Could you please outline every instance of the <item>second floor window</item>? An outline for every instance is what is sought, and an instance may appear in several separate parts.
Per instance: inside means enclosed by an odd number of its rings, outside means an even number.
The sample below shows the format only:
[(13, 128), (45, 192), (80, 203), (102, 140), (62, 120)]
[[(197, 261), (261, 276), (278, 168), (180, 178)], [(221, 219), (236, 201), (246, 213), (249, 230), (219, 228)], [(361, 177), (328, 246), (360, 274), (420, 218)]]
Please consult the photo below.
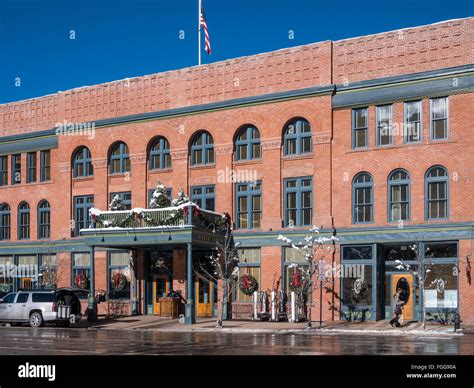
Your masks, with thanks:
[(88, 210), (94, 206), (94, 195), (87, 195), (85, 196), (78, 196), (74, 197), (74, 211), (75, 231), (75, 235), (78, 236), (80, 229), (90, 228), (91, 224), (91, 218)]
[(91, 176), (93, 175), (93, 168), (91, 155), (90, 150), (86, 147), (81, 147), (75, 152), (73, 160), (73, 174), (74, 178), (77, 178)]
[(14, 154), (16, 155), (12, 155), (11, 164), (12, 162), (12, 172), (11, 183), (12, 185), (21, 183), (21, 155), (19, 154)]
[(260, 228), (261, 224), (262, 210), (262, 198), (261, 181), (256, 182), (240, 183), (237, 184), (236, 195), (237, 199), (236, 208), (237, 217), (236, 218), (237, 228), (248, 229)]
[(171, 167), (171, 161), (170, 146), (168, 140), (163, 137), (158, 137), (153, 143), (150, 149), (149, 154), (149, 170), (160, 169), (165, 169)]
[(0, 207), (0, 240), (9, 240), (11, 235), (11, 221), (10, 208), (8, 204), (1, 204)]
[(37, 163), (36, 156), (36, 152), (29, 152), (31, 153), (27, 153), (27, 183), (37, 182), (36, 181)]
[(449, 180), (447, 171), (444, 167), (438, 166), (429, 169), (425, 177), (425, 210), (426, 218), (430, 220), (435, 219), (448, 219), (448, 182)]
[(207, 185), (205, 186), (196, 186), (191, 188), (191, 201), (197, 204), (201, 208), (205, 210), (215, 211), (215, 185)]
[(376, 109), (377, 141), (377, 145), (380, 146), (390, 145), (393, 144), (392, 111), (392, 105), (385, 105), (383, 106), (377, 106)]
[(421, 101), (415, 101), (413, 102), (406, 102), (404, 105), (405, 120), (404, 133), (404, 139), (405, 143), (409, 143), (418, 142), (421, 140), (422, 130), (422, 115), (421, 111), (422, 103)]
[(237, 137), (235, 141), (235, 161), (244, 160), (261, 159), (261, 152), (260, 135), (259, 131), (256, 127), (247, 125), (241, 128), (238, 132)]
[(284, 133), (284, 155), (289, 156), (310, 153), (312, 149), (311, 144), (311, 130), (309, 122), (306, 120), (301, 118), (297, 118), (290, 121), (286, 127)]
[(353, 223), (369, 223), (373, 221), (373, 180), (371, 175), (367, 173), (360, 173), (353, 179)]
[(129, 210), (131, 209), (132, 201), (132, 193), (130, 192), (117, 192), (113, 193), (110, 193), (110, 202), (108, 203), (112, 202), (113, 198), (117, 195), (119, 196), (120, 202), (123, 207), (123, 210)]
[(363, 148), (368, 147), (368, 108), (360, 108), (358, 109), (353, 109), (352, 114), (352, 148)]
[(41, 182), (48, 181), (51, 179), (51, 152), (50, 150), (40, 151), (40, 180)]
[(23, 202), (19, 205), (18, 210), (18, 239), (29, 239), (30, 237), (30, 208), (28, 204), (29, 203)]
[(121, 173), (125, 173), (130, 171), (130, 165), (129, 150), (127, 145), (123, 142), (119, 142), (113, 146), (110, 156), (110, 173), (112, 174)]
[(306, 177), (302, 178), (297, 178), (285, 179), (284, 188), (285, 186), (285, 197), (284, 201), (285, 211), (285, 226), (289, 227), (311, 225), (312, 217), (312, 181), (311, 177)]
[(447, 139), (448, 137), (449, 122), (448, 117), (448, 100), (447, 96), (442, 98), (435, 98), (430, 100), (431, 110), (431, 140), (438, 140)]
[(205, 131), (200, 131), (194, 138), (191, 147), (191, 165), (200, 165), (211, 164), (215, 163), (214, 143), (212, 135)]
[(8, 185), (8, 156), (0, 156), (0, 186), (7, 185)]
[(38, 238), (40, 239), (51, 238), (51, 220), (50, 205), (48, 201), (44, 200), (39, 203), (38, 208)]
[(409, 190), (410, 178), (407, 172), (403, 170), (398, 170), (391, 173), (388, 180), (389, 200), (389, 221), (393, 221), (408, 220), (410, 217), (410, 207)]

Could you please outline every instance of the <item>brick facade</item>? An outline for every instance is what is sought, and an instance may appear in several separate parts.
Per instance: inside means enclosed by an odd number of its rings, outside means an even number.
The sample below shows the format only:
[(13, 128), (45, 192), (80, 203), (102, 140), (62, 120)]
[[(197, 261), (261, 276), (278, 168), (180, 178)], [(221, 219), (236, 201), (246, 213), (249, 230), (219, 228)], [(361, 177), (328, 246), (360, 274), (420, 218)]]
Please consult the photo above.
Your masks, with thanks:
[[(472, 140), (472, 90), (440, 90), (441, 95), (449, 97), (449, 135), (447, 140), (433, 141), (430, 137), (430, 98), (438, 95), (433, 92), (407, 96), (406, 100), (421, 100), (423, 133), (419, 144), (404, 144), (402, 136), (394, 136), (394, 144), (386, 147), (376, 147), (375, 111), (377, 103), (360, 103), (368, 108), (369, 146), (361, 151), (352, 148), (352, 106), (332, 107), (340, 85), (371, 91), (362, 83), (392, 77), (385, 86), (405, 88), (408, 83), (395, 77), (439, 70), (423, 76), (426, 82), (443, 78), (443, 71), (473, 64), (473, 40), (474, 18), (468, 18), (333, 42), (328, 41), (215, 63), (70, 90), (43, 97), (0, 105), (0, 136), (14, 137), (50, 129), (65, 123), (95, 122), (93, 136), (57, 136), (57, 146), (51, 149), (51, 181), (26, 183), (26, 151), (21, 156), (22, 184), (0, 186), (0, 202), (11, 206), (11, 241), (0, 241), (0, 255), (16, 254), (15, 248), (26, 253), (28, 243), (17, 240), (17, 205), (24, 199), (30, 204), (30, 243), (37, 242), (37, 204), (46, 198), (51, 206), (51, 242), (38, 242), (55, 246), (58, 253), (58, 267), (65, 268), (58, 278), (58, 286), (71, 285), (71, 251), (88, 250), (70, 231), (74, 223), (73, 202), (75, 196), (94, 195), (94, 206), (106, 210), (111, 192), (132, 191), (132, 207), (147, 207), (149, 190), (155, 188), (157, 178), (173, 189), (173, 197), (181, 187), (189, 194), (191, 186), (216, 185), (216, 211), (236, 215), (235, 183), (220, 180), (218, 175), (226, 171), (256, 172), (257, 179), (262, 181), (262, 221), (259, 230), (235, 230), (235, 236), (250, 247), (261, 247), (261, 289), (272, 289), (282, 281), (282, 248), (276, 239), (278, 233), (304, 233), (307, 228), (293, 229), (281, 228), (284, 217), (284, 193), (283, 182), (285, 178), (309, 176), (313, 178), (313, 209), (312, 224), (344, 231), (353, 239), (341, 238), (340, 245), (410, 241), (407, 235), (392, 239), (386, 230), (418, 234), (413, 239), (459, 242), (459, 307), (463, 321), (474, 323), (474, 287), (471, 283), (468, 260), (472, 256), (474, 215), (472, 201), (474, 144)], [(431, 166), (443, 165), (449, 173), (449, 218), (430, 222), (425, 216), (425, 173)], [(410, 173), (411, 218), (402, 227), (387, 220), (388, 174), (401, 167)], [(361, 171), (371, 173), (374, 181), (374, 216), (371, 225), (354, 224), (352, 218), (352, 179)], [(286, 124), (295, 117), (305, 118), (311, 126), (312, 153), (291, 157), (284, 157), (282, 139)], [(234, 143), (237, 130), (244, 124), (254, 125), (260, 132), (262, 155), (260, 160), (234, 161)], [(190, 166), (189, 148), (194, 134), (201, 129), (208, 131), (214, 139), (215, 163), (208, 166)], [(153, 140), (157, 135), (166, 137), (170, 144), (172, 164), (168, 170), (149, 171), (147, 153)], [(340, 319), (341, 279), (331, 279), (324, 289), (323, 319)], [(118, 141), (124, 141), (129, 148), (131, 172), (123, 174), (109, 174), (109, 159), (111, 146)], [(87, 146), (91, 152), (94, 174), (86, 178), (73, 178), (71, 165), (74, 152), (81, 146)], [(173, 289), (185, 290), (186, 251), (177, 247), (173, 253)], [(95, 255), (96, 289), (107, 289), (107, 254), (99, 249)], [(404, 98), (382, 102), (393, 104), (393, 123), (404, 123)], [(138, 271), (139, 305), (145, 304), (144, 259), (140, 255)], [(170, 113), (157, 118), (131, 117), (126, 116), (165, 111)], [(297, 97), (291, 93), (308, 88), (321, 88), (319, 92)], [(326, 259), (340, 264), (340, 246)], [(0, 143), (0, 154), (10, 154), (7, 143)], [(313, 319), (319, 319), (319, 303), (314, 302)], [(117, 124), (106, 120), (118, 118)], [(256, 103), (254, 97), (263, 97)]]

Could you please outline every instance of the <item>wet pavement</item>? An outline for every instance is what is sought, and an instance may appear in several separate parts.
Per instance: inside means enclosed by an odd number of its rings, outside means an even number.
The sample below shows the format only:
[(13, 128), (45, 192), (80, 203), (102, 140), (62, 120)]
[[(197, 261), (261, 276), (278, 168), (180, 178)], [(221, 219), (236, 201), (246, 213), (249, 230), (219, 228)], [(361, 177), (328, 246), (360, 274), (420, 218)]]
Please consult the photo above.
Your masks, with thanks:
[(93, 354), (114, 355), (296, 355), (428, 355), (474, 355), (474, 335), (465, 335), (452, 338), (415, 336), (411, 337), (395, 337), (379, 335), (356, 335), (336, 333), (314, 334), (230, 333), (190, 332), (186, 333), (157, 331), (108, 330), (73, 328), (68, 329), (48, 327), (37, 329), (26, 327), (0, 327), (0, 355), (89, 355)]

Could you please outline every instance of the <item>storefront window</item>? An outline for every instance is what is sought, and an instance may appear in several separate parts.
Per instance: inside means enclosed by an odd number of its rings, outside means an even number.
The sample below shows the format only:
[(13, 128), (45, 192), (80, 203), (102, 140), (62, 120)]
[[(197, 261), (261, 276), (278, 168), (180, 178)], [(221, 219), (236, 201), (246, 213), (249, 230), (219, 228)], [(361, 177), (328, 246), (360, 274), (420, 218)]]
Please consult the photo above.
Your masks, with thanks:
[(373, 286), (372, 281), (372, 265), (354, 265), (354, 267), (358, 267), (360, 268), (355, 268), (351, 271), (345, 271), (343, 279), (343, 304), (347, 306), (372, 306), (372, 290)]
[[(237, 251), (239, 260), (239, 278), (246, 274), (252, 276), (256, 279), (258, 286), (257, 290), (261, 289), (260, 288), (260, 273), (261, 253), (261, 249), (256, 249), (249, 248), (245, 249), (240, 249)], [(253, 302), (253, 295), (247, 295), (241, 291), (239, 287), (237, 287), (237, 301), (242, 302)]]
[(425, 245), (425, 258), (457, 258), (457, 243), (430, 243)]
[[(89, 253), (73, 253), (73, 257), (72, 260), (73, 264), (72, 273), (72, 286), (78, 287), (80, 288), (89, 289), (90, 285), (90, 266), (91, 262)], [(78, 296), (81, 298), (85, 298), (85, 295), (81, 294)]]
[(458, 306), (457, 299), (458, 301), (458, 270), (456, 264), (437, 264), (429, 267), (431, 271), (427, 274), (424, 293), (425, 297), (426, 308), (457, 308)]
[(343, 247), (343, 254), (342, 259), (345, 260), (372, 260), (372, 246), (370, 245), (366, 245), (364, 246), (353, 246)]
[(109, 256), (109, 299), (130, 299), (130, 284), (131, 279), (130, 258), (129, 252), (111, 252)]
[(7, 293), (13, 291), (14, 285), (14, 278), (12, 277), (10, 272), (13, 265), (13, 256), (0, 256), (0, 293)]
[(39, 280), (39, 288), (46, 289), (55, 289), (57, 285), (57, 264), (56, 255), (40, 255)]
[(397, 261), (395, 260), (405, 261), (416, 260), (416, 253), (411, 247), (415, 243), (405, 243), (407, 244), (388, 245), (384, 245), (380, 246), (382, 253), (382, 258), (386, 261)]
[(29, 289), (34, 289), (38, 288), (38, 259), (36, 255), (18, 256), (17, 276), (18, 280), (18, 289), (28, 290)]

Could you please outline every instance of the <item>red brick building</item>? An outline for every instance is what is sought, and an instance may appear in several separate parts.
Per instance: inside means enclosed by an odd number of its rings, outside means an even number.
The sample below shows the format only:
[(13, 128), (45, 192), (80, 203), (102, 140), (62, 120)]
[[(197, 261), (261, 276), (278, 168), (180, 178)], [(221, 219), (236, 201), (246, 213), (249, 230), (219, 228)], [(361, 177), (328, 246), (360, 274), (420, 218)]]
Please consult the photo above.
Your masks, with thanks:
[[(391, 316), (393, 292), (402, 287), (406, 297), (405, 319), (419, 320), (424, 302), (429, 319), (450, 320), (458, 312), (464, 322), (474, 323), (474, 287), (471, 274), (474, 234), (473, 180), (474, 18), (467, 18), (349, 39), (316, 43), (262, 54), (70, 90), (43, 97), (0, 105), (0, 265), (35, 265), (39, 270), (35, 276), (0, 276), (0, 285), (5, 292), (26, 287), (82, 286), (107, 291), (116, 313), (159, 314), (159, 298), (174, 289), (188, 300), (187, 321), (192, 322), (193, 309), (198, 316), (216, 315), (217, 286), (196, 274), (219, 236), (212, 229), (219, 217), (211, 211), (230, 213), (234, 224), (234, 239), (240, 242), (241, 273), (253, 274), (261, 290), (288, 290), (297, 270), (292, 263), (305, 261), (277, 238), (280, 233), (299, 241), (312, 225), (322, 226), (321, 236), (337, 235), (336, 249), (324, 257), (326, 265), (360, 268), (358, 275), (331, 273), (324, 281), (322, 313), (324, 319), (384, 319)], [(145, 210), (149, 223), (132, 218), (130, 208), (147, 208), (158, 179), (176, 196), (181, 187), (201, 207), (174, 219), (172, 213)], [(400, 269), (398, 260), (415, 265), (417, 258), (409, 247), (414, 243), (431, 270), (425, 279), (426, 291), (422, 296), (412, 273)], [(251, 317), (252, 298), (237, 290), (231, 298), (234, 317)], [(108, 222), (98, 225), (90, 215), (91, 206), (105, 211), (114, 196), (118, 194), (127, 210), (99, 215)], [(319, 290), (313, 296), (313, 319), (319, 319)], [(165, 219), (167, 227), (153, 227)], [(105, 312), (105, 303), (100, 303), (98, 312)]]

